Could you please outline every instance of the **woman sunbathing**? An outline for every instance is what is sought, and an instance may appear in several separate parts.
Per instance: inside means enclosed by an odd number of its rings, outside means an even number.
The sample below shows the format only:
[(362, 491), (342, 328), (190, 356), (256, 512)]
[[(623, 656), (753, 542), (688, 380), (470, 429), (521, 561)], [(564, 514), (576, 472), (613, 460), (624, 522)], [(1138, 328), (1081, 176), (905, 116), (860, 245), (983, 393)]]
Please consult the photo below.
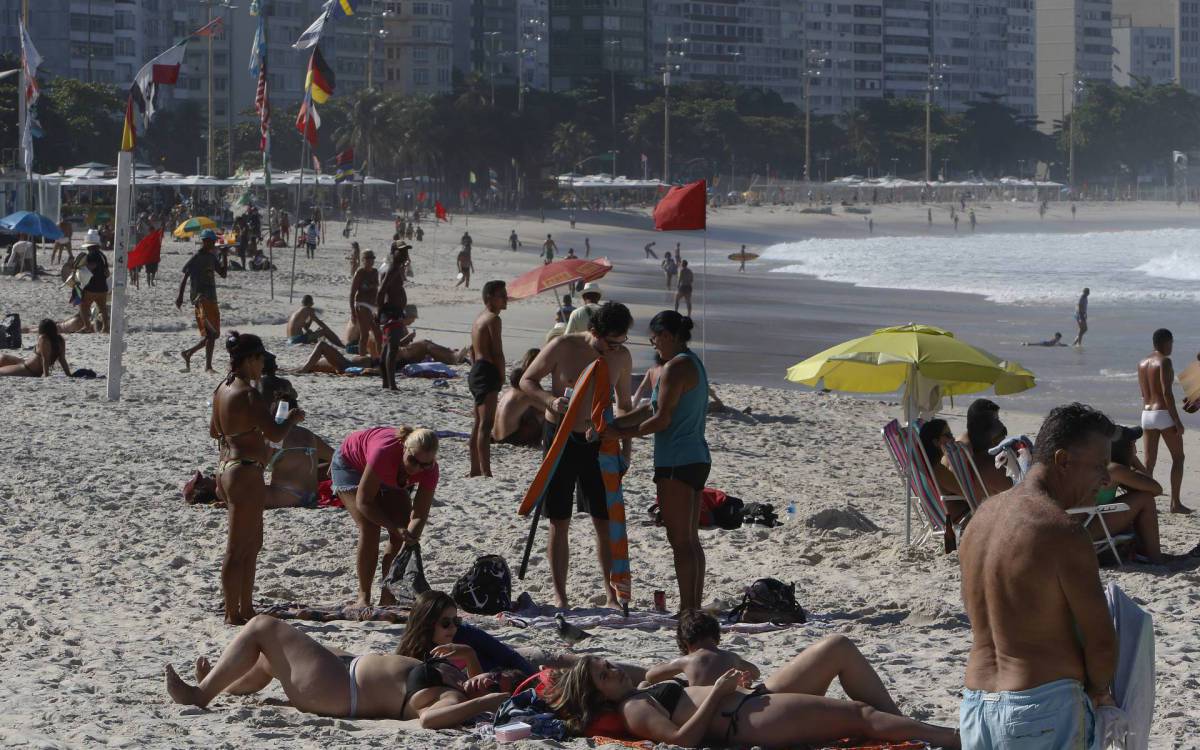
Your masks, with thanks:
[[(552, 705), (573, 733), (582, 734), (593, 718), (603, 710), (616, 709), (633, 737), (687, 747), (707, 745), (740, 746), (758, 745), (776, 747), (830, 741), (848, 737), (895, 741), (922, 740), (946, 748), (961, 748), (957, 731), (903, 717), (875, 672), (859, 654), (856, 659), (849, 655), (853, 645), (842, 636), (834, 636), (805, 651), (786, 667), (767, 678), (760, 688), (749, 690), (749, 674), (734, 668), (725, 671), (712, 686), (685, 686), (673, 680), (637, 690), (626, 672), (607, 660), (588, 655), (558, 679), (551, 693)], [(836, 676), (850, 700), (839, 700), (822, 697)]]
[[(1158, 517), (1155, 498), (1163, 493), (1162, 486), (1148, 474), (1137, 456), (1136, 441), (1141, 435), (1141, 430), (1125, 428), (1126, 433), (1111, 446), (1111, 460), (1108, 466), (1109, 481), (1097, 492), (1096, 504), (1125, 503), (1131, 510), (1105, 514), (1103, 518), (1110, 534), (1114, 535), (1131, 531), (1135, 533), (1138, 552), (1155, 565), (1164, 563), (1160, 546)], [(1105, 539), (1104, 529), (1098, 518), (1093, 518), (1087, 529), (1094, 540)]]
[(238, 695), (256, 694), (278, 678), (291, 704), (300, 711), (331, 717), (357, 718), (418, 719), (422, 728), (435, 729), (455, 727), (483, 712), (496, 710), (508, 696), (518, 677), (514, 674), (484, 673), (469, 677), (441, 658), (424, 662), (399, 655), (352, 655), (326, 648), (289, 624), (265, 615), (257, 615), (236, 635), (213, 667), (202, 657), (196, 661), (197, 686), (186, 683), (168, 663), (165, 667), (167, 692), (175, 703), (205, 707), (222, 692)]
[(334, 346), (324, 341), (318, 341), (305, 364), (290, 371), (293, 374), (325, 373), (336, 374), (344, 374), (352, 368), (360, 368), (363, 374), (379, 366), (379, 360), (368, 355), (353, 355), (348, 357), (344, 355)]
[(38, 327), (38, 336), (32, 355), (26, 360), (18, 356), (0, 353), (0, 376), (48, 377), (55, 364), (59, 364), (66, 375), (70, 378), (71, 372), (65, 356), (65, 340), (59, 332), (57, 325), (53, 320), (43, 319)]
[[(516, 670), (525, 675), (533, 674), (537, 669), (526, 657), (506, 645), (483, 630), (461, 621), (455, 601), (446, 593), (432, 590), (420, 594), (411, 608), (403, 636), (395, 651), (396, 654), (422, 660), (433, 658), (449, 658), (472, 675), (495, 670)], [(536, 657), (540, 649), (529, 649), (530, 655)]]

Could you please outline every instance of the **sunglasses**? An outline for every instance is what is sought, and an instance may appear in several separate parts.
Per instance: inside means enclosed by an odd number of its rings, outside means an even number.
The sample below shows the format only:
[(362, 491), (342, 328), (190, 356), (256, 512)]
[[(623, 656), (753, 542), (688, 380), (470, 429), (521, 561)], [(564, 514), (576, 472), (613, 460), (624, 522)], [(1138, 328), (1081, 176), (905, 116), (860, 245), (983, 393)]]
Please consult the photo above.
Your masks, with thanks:
[(423, 469), (428, 469), (433, 467), (436, 463), (436, 458), (426, 462), (418, 460), (415, 456), (406, 456), (406, 460), (411, 460), (413, 464)]
[(441, 628), (459, 627), (462, 623), (462, 619), (461, 616), (456, 616), (452, 618), (441, 618), (438, 624)]

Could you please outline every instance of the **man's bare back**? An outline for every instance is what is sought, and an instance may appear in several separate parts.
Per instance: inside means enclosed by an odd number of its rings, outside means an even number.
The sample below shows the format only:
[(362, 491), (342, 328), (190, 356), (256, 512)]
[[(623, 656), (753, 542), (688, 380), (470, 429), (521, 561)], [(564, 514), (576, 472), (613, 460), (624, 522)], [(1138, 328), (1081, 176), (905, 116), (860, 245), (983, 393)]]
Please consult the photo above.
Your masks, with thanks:
[(290, 337), (299, 335), (307, 332), (309, 326), (315, 317), (315, 313), (313, 309), (309, 307), (301, 307), (290, 316), (286, 328), (286, 335)]
[[(505, 440), (517, 433), (523, 422), (528, 420), (527, 413), (533, 412), (532, 417), (540, 425), (542, 421), (541, 410), (532, 398), (516, 388), (509, 388), (502, 392), (499, 398), (495, 423), (492, 433), (493, 439), (498, 441)], [(540, 436), (540, 426), (536, 435)]]
[(1173, 367), (1170, 358), (1155, 350), (1138, 364), (1138, 379), (1143, 401), (1143, 410), (1165, 410), (1169, 408), (1169, 403), (1173, 405), (1173, 398), (1168, 402), (1168, 394), (1173, 377)]

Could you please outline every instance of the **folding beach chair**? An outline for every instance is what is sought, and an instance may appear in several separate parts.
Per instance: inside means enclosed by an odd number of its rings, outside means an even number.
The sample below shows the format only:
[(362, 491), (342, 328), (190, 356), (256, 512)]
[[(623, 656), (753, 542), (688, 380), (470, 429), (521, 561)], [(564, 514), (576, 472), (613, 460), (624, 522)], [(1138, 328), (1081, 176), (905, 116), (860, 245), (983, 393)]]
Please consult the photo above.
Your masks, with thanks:
[(962, 444), (956, 441), (951, 441), (945, 445), (944, 450), (950, 470), (954, 476), (972, 513), (976, 510), (988, 496), (988, 492), (981, 475), (970, 454)]
[[(945, 534), (948, 523), (945, 499), (966, 499), (955, 496), (948, 498), (943, 497), (935, 481), (932, 468), (918, 437), (917, 427), (902, 428), (896, 420), (892, 420), (881, 431), (887, 448), (903, 480), (912, 494), (910, 501), (914, 503), (925, 527), (923, 532), (913, 545), (919, 545), (936, 535)], [(961, 526), (955, 525), (954, 531), (956, 536), (961, 533)]]

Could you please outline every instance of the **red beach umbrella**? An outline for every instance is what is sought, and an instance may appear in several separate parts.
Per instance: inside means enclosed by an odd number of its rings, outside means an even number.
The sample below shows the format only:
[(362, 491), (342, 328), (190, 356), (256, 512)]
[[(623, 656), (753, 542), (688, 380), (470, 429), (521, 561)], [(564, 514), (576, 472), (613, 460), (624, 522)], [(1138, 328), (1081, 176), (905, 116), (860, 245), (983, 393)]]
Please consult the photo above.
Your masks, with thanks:
[(594, 281), (604, 277), (612, 268), (611, 262), (606, 257), (595, 259), (564, 259), (540, 266), (522, 275), (507, 285), (509, 299), (521, 299), (534, 296), (544, 291), (569, 284)]

